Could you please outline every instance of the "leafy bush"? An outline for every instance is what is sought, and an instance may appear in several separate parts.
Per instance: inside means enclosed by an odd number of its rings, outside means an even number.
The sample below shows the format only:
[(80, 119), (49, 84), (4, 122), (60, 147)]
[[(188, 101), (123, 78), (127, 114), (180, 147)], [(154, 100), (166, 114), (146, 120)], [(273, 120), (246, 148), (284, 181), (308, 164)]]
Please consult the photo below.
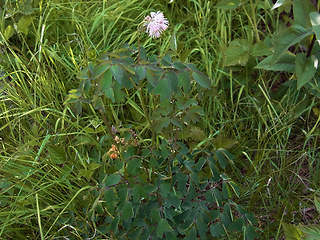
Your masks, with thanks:
[[(101, 112), (104, 121), (114, 144), (107, 154), (105, 160), (92, 169), (90, 174), (83, 174), (90, 179), (92, 175), (100, 184), (86, 198), (95, 199), (90, 208), (86, 210), (94, 226), (102, 233), (120, 239), (147, 239), (151, 236), (155, 239), (162, 239), (164, 235), (169, 239), (185, 238), (190, 239), (229, 236), (234, 236), (233, 232), (243, 233), (247, 239), (254, 239), (256, 235), (253, 225), (255, 221), (252, 215), (233, 200), (240, 195), (240, 188), (224, 172), (229, 164), (233, 164), (233, 155), (223, 148), (217, 149), (213, 152), (202, 150), (190, 151), (184, 143), (178, 141), (178, 135), (188, 125), (199, 120), (203, 111), (196, 100), (191, 98), (189, 94), (195, 83), (198, 90), (203, 91), (210, 88), (210, 80), (193, 65), (174, 61), (167, 55), (161, 59), (155, 56), (147, 57), (144, 49), (127, 46), (115, 52), (102, 54), (96, 62), (92, 62), (79, 73), (80, 84), (78, 88), (70, 91), (65, 104), (73, 104), (76, 114), (83, 113), (83, 104), (88, 104)], [(127, 142), (132, 138), (121, 138), (117, 134), (118, 130), (111, 126), (105, 116), (106, 107), (110, 102), (123, 105), (127, 112), (136, 111), (143, 115), (142, 123), (150, 128), (153, 138), (162, 136), (158, 144), (154, 142), (147, 147), (135, 142), (136, 148)], [(152, 99), (152, 103), (147, 107), (143, 98), (147, 95)], [(138, 94), (140, 106), (131, 100)], [(169, 136), (170, 144), (163, 136)]]

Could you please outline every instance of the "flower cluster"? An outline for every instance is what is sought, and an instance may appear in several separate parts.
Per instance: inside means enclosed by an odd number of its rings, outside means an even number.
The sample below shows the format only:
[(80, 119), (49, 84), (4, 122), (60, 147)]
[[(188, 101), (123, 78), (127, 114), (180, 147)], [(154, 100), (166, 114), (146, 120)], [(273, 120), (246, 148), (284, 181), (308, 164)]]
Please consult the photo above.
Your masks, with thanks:
[(115, 159), (118, 158), (118, 153), (120, 152), (116, 149), (118, 148), (113, 144), (112, 143), (112, 147), (109, 149), (108, 154), (109, 155), (111, 159)]
[(144, 20), (144, 25), (142, 26), (146, 27), (146, 32), (150, 34), (148, 35), (153, 38), (159, 38), (162, 32), (166, 30), (168, 27), (169, 22), (164, 16), (162, 12), (158, 11), (159, 12), (151, 12), (149, 17), (148, 15)]

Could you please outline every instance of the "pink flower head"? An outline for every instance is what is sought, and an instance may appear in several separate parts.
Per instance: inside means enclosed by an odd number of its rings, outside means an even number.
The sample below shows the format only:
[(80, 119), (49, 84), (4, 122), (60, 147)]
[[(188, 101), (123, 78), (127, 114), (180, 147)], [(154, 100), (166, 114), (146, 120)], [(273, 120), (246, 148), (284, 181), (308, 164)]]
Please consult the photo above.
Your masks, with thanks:
[(150, 34), (148, 35), (153, 38), (159, 38), (162, 32), (166, 30), (168, 27), (169, 22), (164, 16), (162, 12), (158, 11), (159, 12), (151, 12), (149, 17), (148, 15), (144, 20), (145, 23), (146, 24), (142, 25), (146, 27), (146, 32)]

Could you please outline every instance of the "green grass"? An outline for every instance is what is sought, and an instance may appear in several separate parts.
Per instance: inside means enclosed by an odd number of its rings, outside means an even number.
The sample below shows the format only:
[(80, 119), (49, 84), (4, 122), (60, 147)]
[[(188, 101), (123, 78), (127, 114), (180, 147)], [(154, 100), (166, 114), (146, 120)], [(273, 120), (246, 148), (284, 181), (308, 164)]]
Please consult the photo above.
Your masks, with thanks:
[[(101, 156), (109, 149), (100, 137), (107, 134), (99, 114), (87, 106), (81, 116), (75, 116), (71, 107), (63, 104), (69, 90), (78, 86), (77, 73), (100, 53), (115, 50), (124, 43), (137, 44), (137, 26), (150, 11), (162, 10), (170, 22), (170, 28), (159, 41), (148, 38), (147, 34), (142, 34), (140, 41), (150, 53), (163, 55), (170, 52), (174, 57), (194, 64), (212, 79), (212, 91), (200, 99), (205, 115), (199, 125), (210, 140), (207, 148), (226, 147), (236, 156), (234, 165), (228, 172), (241, 186), (243, 196), (240, 200), (250, 211), (254, 212), (261, 225), (263, 239), (281, 239), (283, 235), (281, 223), (312, 223), (315, 219), (306, 216), (304, 209), (312, 206), (313, 195), (319, 195), (319, 137), (318, 120), (311, 110), (318, 102), (289, 85), (274, 90), (272, 86), (286, 76), (254, 69), (256, 59), (245, 67), (223, 68), (223, 51), (231, 40), (242, 37), (254, 43), (263, 40), (281, 26), (276, 11), (271, 11), (269, 1), (251, 1), (233, 12), (215, 8), (216, 1), (175, 1), (171, 4), (164, 0), (74, 1), (39, 1), (32, 16), (32, 22), (28, 27), (28, 34), (16, 33), (9, 39), (4, 38), (5, 29), (22, 15), (18, 12), (10, 19), (1, 14), (1, 47), (0, 118), (0, 187), (1, 191), (0, 236), (6, 239), (49, 239), (63, 235), (60, 229), (68, 228), (75, 239), (80, 239), (77, 223), (68, 227), (63, 223), (72, 215), (80, 222), (84, 222), (88, 213), (82, 212), (95, 200), (84, 194), (88, 187), (93, 191), (96, 181), (78, 176), (80, 170), (88, 167), (92, 157), (87, 153), (95, 147), (94, 155)], [(142, 130), (143, 126), (131, 119), (126, 119), (124, 106), (109, 104), (106, 118), (115, 126), (131, 123), (133, 129)], [(174, 31), (178, 46), (176, 51), (170, 50), (170, 38)], [(146, 133), (140, 136), (148, 145), (150, 138)], [(152, 97), (147, 96), (147, 105), (151, 109)]]

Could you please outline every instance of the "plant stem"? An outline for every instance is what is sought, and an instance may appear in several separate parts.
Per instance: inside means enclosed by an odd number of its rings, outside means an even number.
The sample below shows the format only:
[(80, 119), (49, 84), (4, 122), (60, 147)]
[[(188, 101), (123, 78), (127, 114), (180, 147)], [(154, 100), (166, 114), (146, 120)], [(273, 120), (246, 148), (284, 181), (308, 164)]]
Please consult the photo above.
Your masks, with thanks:
[(106, 118), (105, 114), (104, 114), (103, 110), (99, 109), (101, 110), (99, 110), (103, 120), (106, 125), (108, 131), (111, 136), (112, 136), (112, 137), (114, 141), (115, 137), (113, 133), (112, 134), (112, 129)]
[(310, 57), (311, 53), (312, 50), (316, 39), (315, 34), (314, 34), (312, 38), (311, 42), (309, 46), (308, 51), (306, 56), (307, 58)]

